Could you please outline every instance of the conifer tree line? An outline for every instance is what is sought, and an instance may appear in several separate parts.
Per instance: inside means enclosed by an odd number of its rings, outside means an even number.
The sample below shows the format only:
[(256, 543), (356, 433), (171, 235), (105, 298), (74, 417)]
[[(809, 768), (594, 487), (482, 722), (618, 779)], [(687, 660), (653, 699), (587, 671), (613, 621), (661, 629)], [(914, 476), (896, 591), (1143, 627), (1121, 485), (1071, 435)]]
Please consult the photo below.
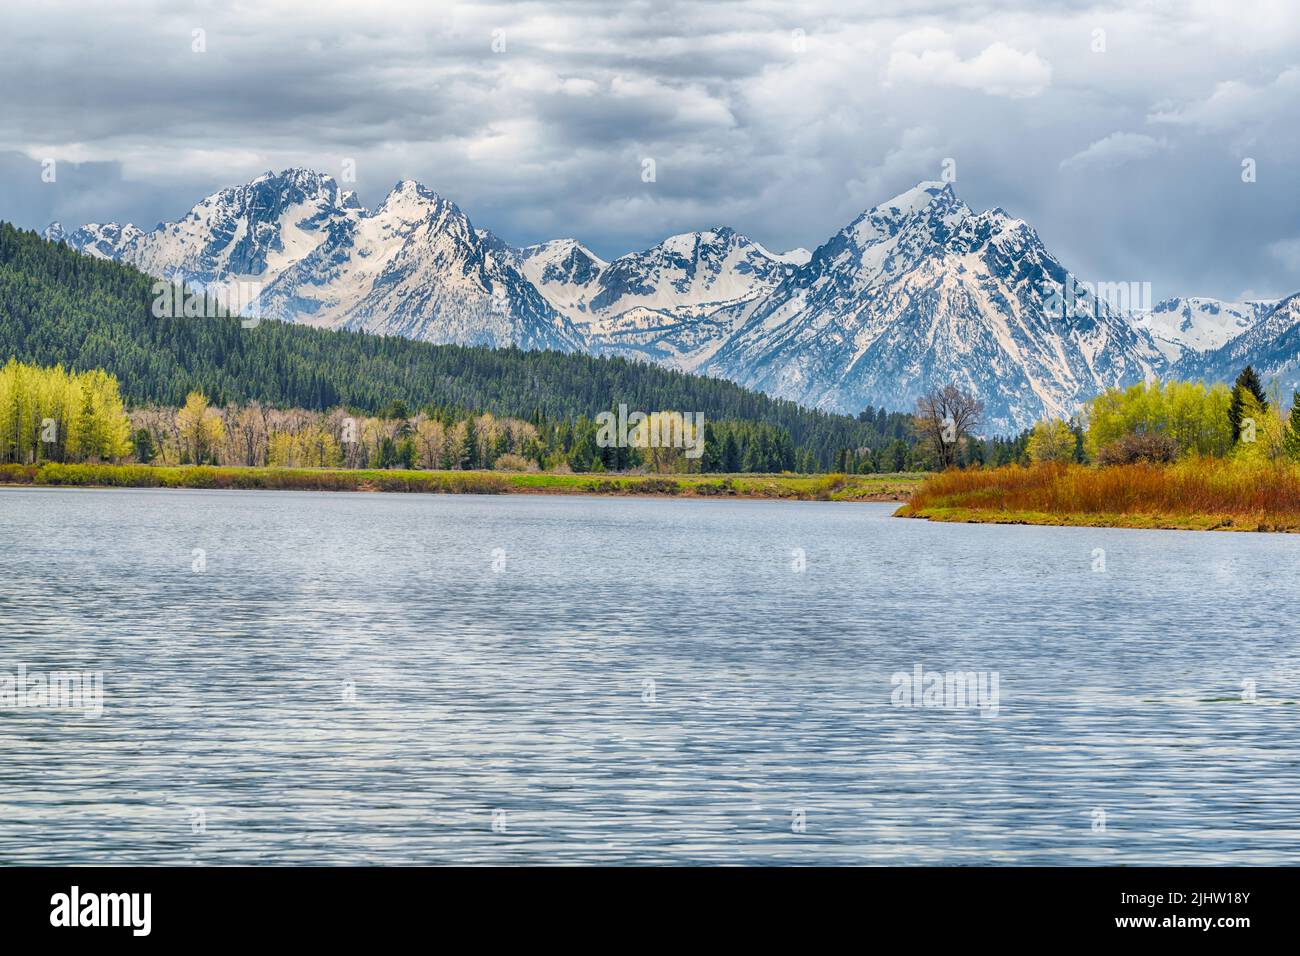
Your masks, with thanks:
[[(233, 318), (157, 318), (151, 313), (153, 279), (128, 266), (87, 256), (0, 222), (0, 362), (13, 358), (30, 365), (82, 370), (101, 369), (116, 378), (128, 409), (182, 408), (196, 392), (226, 420), (232, 407), (374, 419), (399, 402), (410, 411), (407, 422), (419, 415), (453, 430), (481, 415), (524, 422), (536, 428), (545, 466), (562, 458), (571, 468), (612, 470), (628, 464), (615, 450), (593, 448), (594, 416), (621, 403), (647, 413), (672, 409), (704, 415), (709, 428), (705, 462), (690, 467), (736, 470), (879, 471), (913, 468), (924, 460), (904, 413), (868, 410), (856, 417), (815, 411), (725, 382), (621, 358), (442, 345), (267, 320), (251, 330)], [(283, 447), (282, 457), (300, 459), (303, 453)], [(391, 437), (394, 450), (408, 436)], [(382, 441), (378, 459), (390, 456)]]

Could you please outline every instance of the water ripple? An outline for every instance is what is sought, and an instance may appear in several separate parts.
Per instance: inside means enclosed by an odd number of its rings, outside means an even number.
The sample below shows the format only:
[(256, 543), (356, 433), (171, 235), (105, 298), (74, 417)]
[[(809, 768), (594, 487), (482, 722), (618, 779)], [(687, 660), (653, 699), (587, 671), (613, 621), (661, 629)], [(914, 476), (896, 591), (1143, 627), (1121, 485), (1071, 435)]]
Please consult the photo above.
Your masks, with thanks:
[[(0, 489), (0, 672), (103, 671), (103, 714), (0, 705), (0, 863), (241, 863), (1260, 864), (1293, 862), (1300, 848), (1300, 678), (1292, 623), (1300, 595), (1300, 538), (1289, 536), (947, 525), (890, 519), (890, 506), (789, 502)], [(894, 706), (892, 674), (928, 670), (997, 673), (997, 716), (970, 709)]]

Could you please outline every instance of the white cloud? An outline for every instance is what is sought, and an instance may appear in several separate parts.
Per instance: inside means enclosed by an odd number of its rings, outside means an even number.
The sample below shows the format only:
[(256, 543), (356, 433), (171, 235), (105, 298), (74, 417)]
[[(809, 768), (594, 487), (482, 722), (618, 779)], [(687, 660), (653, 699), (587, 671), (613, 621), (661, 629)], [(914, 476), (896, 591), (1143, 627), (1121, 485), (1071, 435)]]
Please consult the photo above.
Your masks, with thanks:
[(1222, 130), (1253, 124), (1281, 116), (1291, 121), (1300, 102), (1300, 68), (1292, 66), (1282, 71), (1272, 82), (1257, 86), (1234, 79), (1217, 83), (1209, 97), (1181, 107), (1152, 113), (1149, 118), (1150, 122), (1190, 126), (1205, 130)]
[[(45, 0), (40, 4), (0, 4), (0, 217), (28, 226), (124, 219), (147, 225), (183, 214), (198, 197), (271, 169), (305, 164), (339, 176), (343, 158), (355, 159), (360, 199), (375, 206), (398, 178), (416, 178), (461, 205), (477, 224), (519, 244), (575, 234), (608, 258), (705, 224), (730, 224), (774, 249), (822, 242), (867, 207), (940, 172), (945, 159), (956, 160), (958, 194), (974, 207), (999, 205), (1031, 222), (1068, 265), (1081, 274), (1150, 276), (1173, 294), (1233, 295), (1245, 285), (1282, 295), (1297, 278), (1283, 266), (1300, 212), (1290, 171), (1300, 150), (1299, 6), (1292, 0), (1158, 0), (1117, 6), (1112, 0), (1001, 0), (996, 5), (944, 0), (841, 0), (615, 3), (604, 0), (375, 0), (278, 0), (273, 4), (216, 4), (208, 0)], [(60, 159), (58, 184), (42, 183), (38, 158)], [(1259, 161), (1259, 181), (1243, 185), (1238, 164), (1247, 155)], [(192, 54), (190, 30), (207, 29), (208, 53)], [(1092, 30), (1106, 28), (1108, 52), (1091, 52)], [(640, 179), (645, 156), (658, 162), (656, 183)], [(505, 30), (505, 52), (492, 52), (494, 30)], [(1222, 243), (1224, 234), (1250, 235), (1253, 243)]]
[(1294, 274), (1300, 274), (1300, 237), (1275, 241), (1268, 246), (1268, 252), (1290, 272)]
[(1062, 161), (1059, 166), (1063, 169), (1077, 168), (1112, 169), (1133, 161), (1147, 158), (1168, 148), (1170, 143), (1164, 138), (1158, 139), (1149, 135), (1126, 132), (1116, 132), (1090, 144), (1087, 148)]
[[(917, 52), (918, 33), (909, 33), (900, 38), (904, 46), (893, 49), (886, 70), (887, 83), (929, 83), (979, 90), (991, 95), (1018, 98), (1039, 95), (1051, 85), (1051, 66), (1034, 51), (1022, 52), (1000, 41), (994, 42), (972, 58), (963, 60), (952, 48), (928, 46)], [(946, 37), (941, 31), (931, 31), (927, 39), (943, 43)]]
[(921, 53), (932, 50), (939, 50), (946, 49), (954, 45), (955, 39), (951, 33), (936, 27), (927, 26), (905, 32), (894, 39), (890, 45), (891, 50), (896, 52)]

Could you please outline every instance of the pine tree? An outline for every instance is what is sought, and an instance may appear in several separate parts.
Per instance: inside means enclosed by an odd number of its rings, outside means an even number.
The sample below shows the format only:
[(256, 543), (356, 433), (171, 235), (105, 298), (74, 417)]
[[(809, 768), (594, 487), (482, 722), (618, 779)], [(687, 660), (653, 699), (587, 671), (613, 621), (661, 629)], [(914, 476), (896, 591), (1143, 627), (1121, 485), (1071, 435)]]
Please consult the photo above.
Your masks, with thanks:
[(147, 429), (141, 428), (136, 431), (133, 436), (134, 454), (137, 462), (146, 464), (151, 463), (156, 454), (151, 436)]
[(458, 458), (458, 467), (462, 469), (473, 469), (478, 467), (478, 446), (475, 426), (472, 418), (467, 418), (465, 422), (465, 434)]
[(721, 470), (726, 473), (736, 473), (740, 471), (741, 465), (741, 455), (733, 429), (728, 431), (723, 446)]
[(1233, 385), (1228, 415), (1234, 442), (1240, 442), (1243, 415), (1244, 393), (1248, 391), (1259, 404), (1260, 410), (1266, 412), (1269, 408), (1260, 379), (1252, 366), (1247, 365), (1238, 376)]
[(1293, 394), (1293, 404), (1283, 438), (1283, 450), (1287, 457), (1294, 461), (1300, 461), (1300, 390)]
[(908, 463), (908, 445), (899, 437), (891, 443), (888, 452), (888, 458), (889, 470), (896, 473), (906, 471)]
[(715, 473), (722, 470), (722, 450), (718, 444), (715, 428), (712, 423), (705, 421), (702, 438), (703, 442), (702, 453), (699, 460), (701, 473)]

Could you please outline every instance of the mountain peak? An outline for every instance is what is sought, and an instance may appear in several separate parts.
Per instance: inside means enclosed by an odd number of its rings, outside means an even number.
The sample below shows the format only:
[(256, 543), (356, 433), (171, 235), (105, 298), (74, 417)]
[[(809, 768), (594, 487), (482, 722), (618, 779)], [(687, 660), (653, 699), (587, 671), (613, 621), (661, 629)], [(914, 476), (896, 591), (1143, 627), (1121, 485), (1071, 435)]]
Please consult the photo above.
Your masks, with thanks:
[(549, 240), (524, 247), (519, 251), (523, 258), (544, 257), (548, 262), (575, 254), (586, 259), (600, 268), (606, 267), (609, 263), (598, 256), (577, 239), (569, 237)]
[(874, 207), (873, 212), (891, 211), (906, 216), (923, 209), (940, 197), (955, 201), (956, 197), (950, 184), (938, 181), (922, 181), (915, 186), (901, 193), (889, 200)]
[(949, 184), (935, 181), (923, 181), (916, 186), (864, 212), (832, 240), (813, 254), (815, 258), (823, 249), (837, 256), (845, 252), (845, 244), (854, 251), (854, 256), (864, 266), (866, 261), (860, 258), (872, 247), (908, 232), (914, 242), (925, 242), (946, 235), (971, 213), (969, 208), (957, 197)]
[(396, 217), (406, 221), (412, 222), (426, 218), (436, 209), (452, 205), (431, 189), (412, 179), (404, 179), (395, 184), (377, 211), (376, 216)]
[(416, 180), (407, 178), (398, 181), (390, 192), (390, 196), (395, 193), (401, 195), (416, 195), (428, 198), (438, 198), (435, 192)]
[(274, 181), (282, 181), (292, 183), (334, 183), (333, 176), (305, 167), (288, 167), (277, 173), (273, 170), (268, 170), (251, 180), (249, 185), (255, 185), (263, 182)]
[(710, 245), (717, 242), (727, 245), (737, 242), (747, 242), (747, 239), (728, 226), (716, 226), (704, 230), (690, 231), (669, 236), (652, 249), (658, 248), (670, 253), (689, 256), (693, 254), (698, 245)]
[(931, 386), (955, 384), (979, 396), (986, 408), (984, 426), (996, 434), (1018, 431), (1044, 415), (1063, 416), (1079, 401), (1108, 387), (1141, 380), (1162, 362), (1150, 338), (1107, 309), (1074, 325), (1055, 321), (1039, 294), (1047, 281), (1065, 272), (1026, 224), (996, 209), (974, 214), (946, 183), (925, 181), (867, 211), (816, 251), (811, 261), (779, 285), (751, 311), (699, 369), (781, 397), (841, 413), (881, 404), (905, 409)]

